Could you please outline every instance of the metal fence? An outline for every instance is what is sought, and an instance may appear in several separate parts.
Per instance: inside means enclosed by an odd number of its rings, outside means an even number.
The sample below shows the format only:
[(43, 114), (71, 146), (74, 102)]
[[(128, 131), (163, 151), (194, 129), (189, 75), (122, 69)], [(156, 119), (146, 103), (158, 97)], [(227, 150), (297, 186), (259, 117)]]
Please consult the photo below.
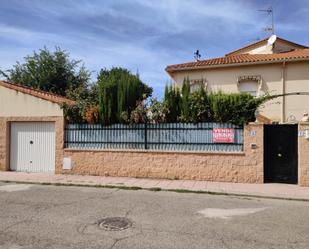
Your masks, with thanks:
[[(243, 127), (236, 126), (231, 124), (211, 123), (200, 123), (196, 124), (186, 123), (163, 123), (161, 124), (138, 124), (132, 125), (116, 124), (109, 126), (104, 126), (97, 124), (67, 124), (65, 130), (65, 147), (79, 149), (124, 149), (157, 150), (184, 151), (243, 151)], [(233, 141), (228, 143), (224, 142), (214, 142), (213, 135), (214, 128), (228, 128), (233, 130), (234, 136)]]

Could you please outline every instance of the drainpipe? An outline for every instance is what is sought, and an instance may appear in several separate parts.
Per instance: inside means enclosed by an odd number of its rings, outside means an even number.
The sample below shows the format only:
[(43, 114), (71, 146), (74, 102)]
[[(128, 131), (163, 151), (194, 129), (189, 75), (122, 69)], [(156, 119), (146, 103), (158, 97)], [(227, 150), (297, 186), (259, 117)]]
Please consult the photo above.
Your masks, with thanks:
[(283, 61), (282, 66), (281, 77), (282, 85), (281, 83), (282, 87), (282, 92), (283, 96), (282, 96), (281, 113), (281, 123), (284, 123), (285, 121), (285, 115), (286, 117), (285, 109), (285, 105), (286, 105), (285, 101), (285, 97), (284, 95), (286, 91), (285, 86), (286, 85), (285, 82), (285, 77), (286, 65), (286, 61)]

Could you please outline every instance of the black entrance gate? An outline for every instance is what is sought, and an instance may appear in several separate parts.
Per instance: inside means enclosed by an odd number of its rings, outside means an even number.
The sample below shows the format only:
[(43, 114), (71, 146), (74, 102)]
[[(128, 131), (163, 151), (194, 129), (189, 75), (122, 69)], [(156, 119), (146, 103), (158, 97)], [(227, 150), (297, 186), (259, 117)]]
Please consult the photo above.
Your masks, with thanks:
[(264, 128), (264, 182), (289, 183), (297, 184), (298, 153), (298, 148), (297, 144), (298, 138), (298, 125), (265, 125)]

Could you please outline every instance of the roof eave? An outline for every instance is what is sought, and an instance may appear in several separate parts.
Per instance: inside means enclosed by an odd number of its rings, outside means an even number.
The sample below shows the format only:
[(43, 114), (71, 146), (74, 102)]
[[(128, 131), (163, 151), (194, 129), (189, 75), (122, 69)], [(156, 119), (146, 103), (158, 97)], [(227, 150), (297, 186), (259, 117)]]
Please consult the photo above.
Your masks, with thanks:
[(174, 69), (169, 70), (168, 67), (164, 70), (170, 75), (175, 72), (182, 71), (196, 70), (212, 68), (223, 68), (228, 67), (247, 66), (254, 65), (273, 64), (277, 64), (283, 62), (294, 62), (309, 61), (309, 57), (307, 58), (298, 58), (284, 59), (269, 61), (260, 61), (254, 62), (236, 63), (228, 64), (214, 65), (210, 65), (195, 67), (188, 67), (184, 68)]
[[(37, 93), (37, 92), (34, 94), (29, 93), (29, 91), (21, 88), (24, 86), (22, 86), (8, 82), (1, 80), (0, 79), (0, 83), (4, 83), (2, 84), (0, 84), (0, 86), (4, 87), (8, 89), (32, 96), (41, 99), (54, 103), (54, 104), (63, 105), (65, 104), (69, 106), (73, 106), (77, 103), (75, 101), (67, 98), (63, 98), (58, 100), (54, 99), (54, 96), (50, 93), (52, 97), (48, 97)], [(30, 88), (27, 90), (32, 90), (37, 91), (34, 89), (30, 89)], [(14, 87), (14, 85), (18, 87), (18, 89)]]

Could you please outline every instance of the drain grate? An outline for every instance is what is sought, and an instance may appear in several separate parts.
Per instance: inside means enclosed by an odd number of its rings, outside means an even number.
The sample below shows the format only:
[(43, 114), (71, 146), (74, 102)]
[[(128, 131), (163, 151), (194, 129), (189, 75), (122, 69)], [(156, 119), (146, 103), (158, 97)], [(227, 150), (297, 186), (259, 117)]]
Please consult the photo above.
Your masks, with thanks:
[(109, 231), (118, 231), (127, 229), (131, 227), (132, 225), (132, 221), (125, 217), (109, 217), (107, 218), (101, 219), (98, 223), (99, 228)]

